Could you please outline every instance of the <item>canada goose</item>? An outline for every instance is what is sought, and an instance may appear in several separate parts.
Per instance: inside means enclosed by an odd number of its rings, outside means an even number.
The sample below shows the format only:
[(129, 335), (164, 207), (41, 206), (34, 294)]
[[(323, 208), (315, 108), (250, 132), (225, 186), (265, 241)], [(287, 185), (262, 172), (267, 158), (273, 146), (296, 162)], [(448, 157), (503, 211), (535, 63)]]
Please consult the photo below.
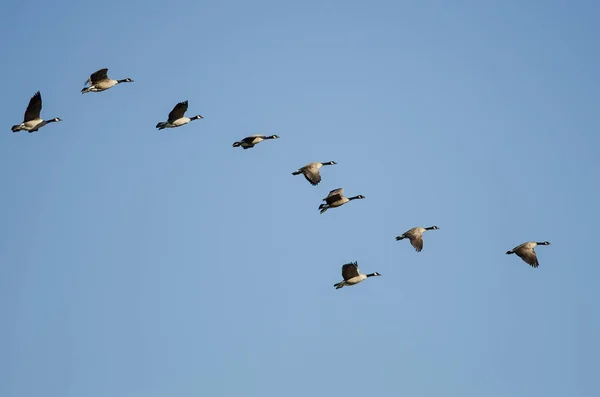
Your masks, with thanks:
[(436, 230), (440, 229), (436, 226), (432, 226), (425, 228), (419, 227), (415, 227), (407, 231), (401, 235), (396, 237), (396, 241), (399, 241), (405, 238), (409, 238), (410, 242), (417, 252), (421, 252), (423, 248), (423, 242), (422, 235), (425, 231), (430, 230)]
[(344, 280), (338, 283), (334, 284), (334, 288), (339, 289), (345, 286), (352, 286), (357, 284), (361, 282), (369, 277), (378, 276), (382, 276), (377, 272), (366, 274), (360, 274), (359, 269), (357, 262), (351, 262), (342, 266), (342, 276)]
[(339, 188), (331, 191), (330, 192), (327, 197), (322, 199), (327, 202), (319, 206), (320, 212), (322, 214), (330, 208), (335, 208), (347, 203), (352, 200), (359, 199), (363, 199), (366, 197), (359, 195), (352, 197), (347, 197), (343, 196), (343, 188)]
[(315, 186), (319, 184), (321, 180), (321, 177), (319, 169), (323, 166), (328, 165), (333, 165), (338, 164), (334, 161), (330, 161), (328, 162), (312, 162), (300, 168), (292, 173), (292, 175), (296, 175), (303, 174), (306, 179), (311, 185)]
[(30, 133), (35, 132), (47, 124), (53, 122), (58, 122), (63, 120), (57, 117), (47, 120), (40, 119), (40, 115), (42, 107), (42, 100), (41, 95), (39, 90), (31, 98), (24, 114), (24, 118), (22, 123), (18, 125), (14, 125), (11, 129), (13, 133), (18, 131), (25, 130)]
[(271, 139), (277, 139), (280, 137), (276, 135), (267, 136), (258, 134), (256, 134), (245, 138), (240, 141), (233, 143), (232, 147), (238, 147), (240, 146), (245, 150), (253, 147), (264, 140)]
[(506, 252), (506, 254), (515, 254), (521, 258), (525, 262), (536, 269), (539, 265), (536, 253), (534, 249), (537, 245), (550, 245), (550, 242), (546, 241), (544, 242), (526, 242), (517, 246), (511, 250)]
[(199, 119), (203, 119), (204, 117), (200, 115), (197, 115), (190, 118), (184, 116), (184, 115), (188, 108), (188, 100), (181, 102), (177, 103), (173, 109), (168, 116), (168, 121), (164, 122), (160, 122), (155, 126), (160, 130), (167, 128), (174, 128), (182, 126), (188, 123), (193, 120)]
[(132, 78), (127, 78), (119, 80), (115, 80), (111, 79), (107, 76), (108, 68), (103, 68), (91, 74), (85, 84), (90, 84), (90, 87), (84, 87), (81, 91), (82, 94), (89, 92), (99, 92), (104, 91), (111, 88), (120, 83), (129, 82), (133, 82)]

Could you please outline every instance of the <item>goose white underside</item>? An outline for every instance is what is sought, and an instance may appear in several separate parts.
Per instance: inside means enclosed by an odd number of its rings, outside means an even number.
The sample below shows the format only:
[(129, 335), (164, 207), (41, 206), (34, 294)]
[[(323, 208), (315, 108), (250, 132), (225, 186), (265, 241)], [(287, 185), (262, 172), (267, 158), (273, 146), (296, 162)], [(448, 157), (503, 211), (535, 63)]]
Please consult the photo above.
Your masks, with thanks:
[(367, 276), (363, 274), (358, 275), (360, 276), (356, 276), (347, 280), (345, 280), (345, 284), (352, 285), (358, 284), (359, 283), (363, 281), (367, 278)]
[(97, 85), (91, 85), (83, 90), (82, 93), (93, 92), (100, 92), (106, 90), (115, 86), (118, 82), (115, 80), (109, 80), (111, 81), (98, 83)]
[(84, 93), (93, 92), (100, 92), (105, 90), (108, 88), (100, 88), (93, 86), (91, 86), (86, 88), (82, 91), (83, 95)]
[(174, 121), (173, 123), (169, 123), (168, 121), (159, 123), (158, 128), (176, 128), (184, 125), (189, 123), (192, 119), (185, 117)]
[(172, 124), (172, 128), (179, 127), (186, 124), (190, 122), (192, 120), (189, 118), (185, 117), (174, 121)]
[(21, 123), (18, 130), (22, 130), (29, 131), (33, 129), (38, 126), (38, 125), (44, 121), (43, 119), (34, 119), (36, 120), (31, 120), (24, 123)]
[(365, 280), (368, 277), (364, 274), (360, 274), (359, 276), (356, 276), (349, 279), (336, 284), (336, 288), (341, 288), (345, 286), (352, 286), (357, 284)]

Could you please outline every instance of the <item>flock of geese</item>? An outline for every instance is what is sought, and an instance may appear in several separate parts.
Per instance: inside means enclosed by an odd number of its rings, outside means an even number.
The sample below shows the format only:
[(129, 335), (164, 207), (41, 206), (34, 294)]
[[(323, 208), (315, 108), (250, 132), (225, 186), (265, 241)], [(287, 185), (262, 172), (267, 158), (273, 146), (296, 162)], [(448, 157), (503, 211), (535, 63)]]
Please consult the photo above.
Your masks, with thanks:
[[(12, 133), (20, 131), (36, 132), (46, 124), (63, 121), (58, 117), (45, 120), (41, 118), (42, 102), (41, 92), (37, 91), (31, 98), (24, 114), (23, 122), (12, 127)], [(108, 77), (108, 68), (103, 68), (91, 74), (80, 93), (99, 92), (107, 90), (121, 83), (130, 83), (134, 81), (130, 78), (115, 80)], [(159, 122), (156, 126), (158, 130), (181, 127), (195, 120), (204, 119), (200, 114), (190, 117), (184, 116), (188, 109), (188, 100), (176, 104), (170, 112), (166, 121)], [(342, 272), (343, 281), (334, 284), (335, 289), (339, 289), (345, 286), (353, 286), (371, 277), (382, 275), (376, 272), (365, 274), (360, 273), (357, 261), (342, 265)], [(548, 241), (541, 242), (527, 241), (506, 252), (506, 254), (515, 254), (532, 267), (536, 269), (539, 265), (535, 249), (539, 245), (551, 245)], [(332, 208), (337, 208), (354, 200), (365, 199), (363, 195), (348, 197), (344, 196), (342, 187), (330, 191), (318, 208), (321, 214)], [(334, 165), (335, 161), (327, 162), (312, 162), (294, 171), (291, 175), (303, 175), (311, 185), (316, 186), (321, 182), (320, 167)], [(437, 226), (429, 227), (415, 227), (396, 237), (397, 242), (407, 238), (417, 252), (421, 252), (423, 248), (423, 233), (430, 230), (439, 230)], [(245, 151), (266, 140), (279, 139), (277, 135), (268, 136), (257, 134), (242, 139), (233, 143), (232, 147), (242, 147)]]

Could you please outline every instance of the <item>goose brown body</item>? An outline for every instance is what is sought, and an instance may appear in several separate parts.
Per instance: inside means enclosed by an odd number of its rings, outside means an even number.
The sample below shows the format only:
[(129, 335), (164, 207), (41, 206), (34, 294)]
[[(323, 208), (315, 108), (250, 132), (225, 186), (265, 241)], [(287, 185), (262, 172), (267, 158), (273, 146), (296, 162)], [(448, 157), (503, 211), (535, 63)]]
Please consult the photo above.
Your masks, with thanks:
[(524, 262), (535, 268), (539, 267), (539, 264), (536, 252), (535, 251), (535, 247), (539, 245), (550, 245), (550, 242), (546, 241), (542, 242), (526, 242), (519, 245), (511, 250), (506, 252), (506, 254), (515, 254), (521, 258)]
[(12, 126), (11, 129), (13, 133), (23, 130), (33, 133), (37, 131), (44, 126), (49, 123), (62, 121), (63, 120), (57, 117), (47, 120), (41, 119), (42, 99), (40, 91), (37, 91), (31, 98), (25, 111), (22, 123)]
[(440, 229), (436, 226), (432, 226), (427, 228), (419, 227), (415, 227), (411, 229), (396, 237), (396, 241), (399, 241), (408, 238), (411, 244), (417, 252), (421, 252), (423, 248), (423, 236), (422, 238), (423, 233), (429, 230), (435, 230)]
[(89, 86), (82, 89), (81, 92), (83, 94), (90, 92), (101, 92), (111, 88), (121, 83), (128, 83), (134, 81), (130, 78), (116, 80), (109, 78), (107, 74), (109, 69), (107, 68), (103, 68), (91, 74), (87, 80), (85, 85), (89, 84)]
[(320, 167), (328, 165), (333, 165), (338, 164), (332, 160), (328, 162), (312, 162), (300, 168), (292, 173), (292, 175), (296, 175), (303, 174), (305, 178), (311, 185), (315, 186), (319, 184), (321, 181)]
[(341, 206), (353, 200), (366, 198), (362, 195), (359, 195), (351, 197), (345, 197), (343, 194), (343, 188), (339, 188), (333, 190), (329, 192), (328, 196), (322, 200), (326, 202), (320, 205), (319, 208), (321, 214), (325, 212), (330, 208), (336, 208)]
[(345, 286), (352, 286), (357, 284), (365, 280), (370, 277), (377, 276), (381, 276), (381, 273), (375, 272), (368, 274), (361, 274), (358, 266), (357, 262), (353, 262), (342, 265), (342, 273), (343, 281), (342, 281), (333, 285), (337, 290)]
[(259, 143), (265, 140), (273, 139), (277, 139), (280, 137), (277, 135), (266, 136), (261, 134), (256, 134), (244, 138), (241, 140), (233, 143), (232, 147), (242, 147), (244, 150), (252, 148)]

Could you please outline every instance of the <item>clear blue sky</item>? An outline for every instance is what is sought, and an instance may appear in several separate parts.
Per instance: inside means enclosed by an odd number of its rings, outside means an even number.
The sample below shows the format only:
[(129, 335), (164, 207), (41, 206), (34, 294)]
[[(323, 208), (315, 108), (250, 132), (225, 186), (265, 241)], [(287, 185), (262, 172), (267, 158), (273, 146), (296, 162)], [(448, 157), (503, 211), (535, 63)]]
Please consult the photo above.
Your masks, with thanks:
[[(599, 4), (594, 1), (278, 1), (160, 2), (12, 2), (3, 9), (8, 22), (1, 25), (2, 73), (0, 156), (2, 226), (0, 230), (0, 395), (4, 397), (327, 396), (591, 397), (600, 395), (598, 383), (600, 272), (594, 250), (599, 214)], [(41, 89), (44, 118), (61, 117), (64, 122), (45, 126), (37, 134), (12, 133), (9, 127), (20, 122), (27, 103)], [(106, 66), (111, 77), (136, 80), (99, 94), (79, 94), (88, 74)], [(154, 128), (179, 101), (188, 99), (190, 113), (206, 117), (179, 129), (158, 131)], [(357, 260), (362, 271), (383, 274), (354, 287), (334, 290), (343, 263)], [(504, 252), (529, 239), (553, 243), (537, 249), (540, 265), (537, 270)], [(319, 215), (318, 206), (331, 188), (367, 198)], [(411, 227), (432, 225), (441, 229), (427, 233), (422, 254), (393, 238)], [(323, 171), (323, 181), (316, 188), (291, 172), (310, 161), (337, 161)], [(230, 147), (234, 141), (256, 132), (281, 136), (245, 151)]]

